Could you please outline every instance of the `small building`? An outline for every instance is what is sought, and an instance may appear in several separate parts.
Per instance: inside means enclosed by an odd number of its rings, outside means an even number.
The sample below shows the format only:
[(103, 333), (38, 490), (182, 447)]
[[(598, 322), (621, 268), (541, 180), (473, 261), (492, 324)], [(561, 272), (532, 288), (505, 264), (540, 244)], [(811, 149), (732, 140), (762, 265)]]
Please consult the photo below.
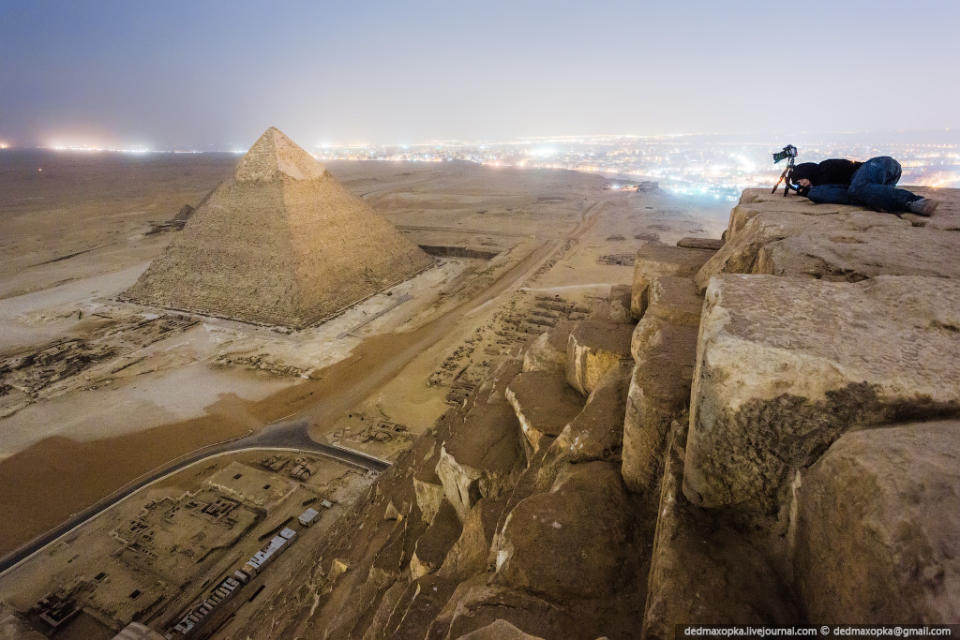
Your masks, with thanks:
[(319, 513), (316, 509), (312, 508), (307, 508), (298, 518), (299, 523), (303, 526), (306, 527), (312, 526), (316, 521), (318, 519)]
[(252, 566), (257, 572), (261, 571), (265, 566), (271, 562), (288, 543), (288, 540), (278, 535), (271, 539), (272, 540), (259, 551), (248, 561), (248, 565)]

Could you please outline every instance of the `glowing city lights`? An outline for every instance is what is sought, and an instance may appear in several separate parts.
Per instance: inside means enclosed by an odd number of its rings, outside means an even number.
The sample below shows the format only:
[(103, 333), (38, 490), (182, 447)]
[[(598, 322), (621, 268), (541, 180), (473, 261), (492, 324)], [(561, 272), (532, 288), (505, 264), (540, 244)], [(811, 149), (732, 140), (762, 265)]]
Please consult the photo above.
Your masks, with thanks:
[[(458, 160), (472, 162), (495, 168), (510, 167), (529, 169), (565, 169), (598, 174), (625, 181), (656, 180), (661, 188), (682, 196), (715, 200), (736, 200), (744, 188), (771, 186), (781, 170), (770, 162), (770, 153), (780, 142), (719, 142), (714, 137), (701, 135), (648, 137), (603, 135), (582, 137), (528, 138), (498, 142), (438, 141), (427, 143), (386, 146), (325, 144), (317, 149), (316, 156), (322, 160), (353, 160), (430, 162)], [(802, 160), (817, 160), (833, 157), (867, 158), (878, 155), (894, 155), (904, 166), (903, 184), (935, 186), (960, 186), (960, 144), (920, 144), (860, 145), (836, 142), (829, 144), (804, 145), (801, 149)]]
[[(770, 162), (770, 155), (783, 141), (768, 140), (761, 142), (733, 141), (715, 136), (694, 134), (661, 136), (611, 135), (522, 138), (503, 141), (432, 140), (427, 142), (390, 145), (375, 145), (365, 141), (337, 144), (325, 139), (317, 143), (311, 154), (320, 161), (347, 160), (432, 163), (456, 161), (471, 162), (494, 168), (545, 169), (564, 169), (607, 176), (616, 182), (610, 189), (624, 191), (623, 184), (654, 180), (663, 189), (683, 196), (721, 200), (736, 200), (744, 188), (769, 186), (774, 183), (781, 169)], [(798, 144), (802, 161), (839, 157), (863, 159), (879, 155), (893, 155), (903, 166), (902, 184), (960, 188), (960, 144), (852, 144), (848, 142)], [(110, 152), (130, 154), (171, 153), (201, 153), (194, 149), (157, 150), (145, 145), (131, 144), (117, 146), (86, 141), (55, 139), (43, 148), (66, 152)], [(242, 154), (247, 150), (239, 145), (229, 149), (229, 153)], [(9, 149), (9, 143), (0, 140), (0, 149)]]
[(136, 154), (145, 154), (154, 152), (149, 147), (143, 146), (113, 147), (86, 144), (53, 142), (42, 148), (57, 151), (82, 152), (88, 153), (105, 152)]

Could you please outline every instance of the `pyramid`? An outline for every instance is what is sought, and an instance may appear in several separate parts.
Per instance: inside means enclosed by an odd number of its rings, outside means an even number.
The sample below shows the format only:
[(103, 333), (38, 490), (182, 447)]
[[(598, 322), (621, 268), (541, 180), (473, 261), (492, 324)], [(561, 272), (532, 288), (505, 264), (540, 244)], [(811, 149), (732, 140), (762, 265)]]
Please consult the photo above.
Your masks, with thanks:
[(303, 328), (431, 267), (433, 260), (364, 202), (340, 185), (323, 166), (276, 128), (269, 128), (238, 163), (234, 173), (201, 204), (180, 233), (123, 296), (128, 299), (145, 304), (195, 312), (254, 323)]

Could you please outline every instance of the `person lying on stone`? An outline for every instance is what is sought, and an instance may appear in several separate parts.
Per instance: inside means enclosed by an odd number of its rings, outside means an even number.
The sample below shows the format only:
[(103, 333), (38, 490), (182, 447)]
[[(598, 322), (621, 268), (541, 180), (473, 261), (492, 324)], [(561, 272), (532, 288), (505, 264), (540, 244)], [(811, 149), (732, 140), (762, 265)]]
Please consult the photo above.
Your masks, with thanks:
[(896, 187), (902, 173), (901, 164), (891, 157), (882, 156), (872, 158), (862, 163), (844, 159), (830, 159), (817, 163), (809, 162), (796, 165), (791, 174), (791, 182), (799, 187), (799, 193), (816, 203), (829, 203), (858, 205), (875, 210), (896, 213), (912, 213), (923, 216), (930, 216), (939, 205), (938, 201), (917, 195), (907, 190)]

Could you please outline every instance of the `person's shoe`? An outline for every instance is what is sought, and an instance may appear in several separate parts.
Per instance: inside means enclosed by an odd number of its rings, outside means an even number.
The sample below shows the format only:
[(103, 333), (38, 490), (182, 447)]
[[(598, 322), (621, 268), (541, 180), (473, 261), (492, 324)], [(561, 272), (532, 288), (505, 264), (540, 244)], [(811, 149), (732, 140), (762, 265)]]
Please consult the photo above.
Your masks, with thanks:
[(922, 197), (909, 203), (908, 207), (911, 213), (922, 216), (928, 217), (932, 215), (939, 205), (940, 201)]

